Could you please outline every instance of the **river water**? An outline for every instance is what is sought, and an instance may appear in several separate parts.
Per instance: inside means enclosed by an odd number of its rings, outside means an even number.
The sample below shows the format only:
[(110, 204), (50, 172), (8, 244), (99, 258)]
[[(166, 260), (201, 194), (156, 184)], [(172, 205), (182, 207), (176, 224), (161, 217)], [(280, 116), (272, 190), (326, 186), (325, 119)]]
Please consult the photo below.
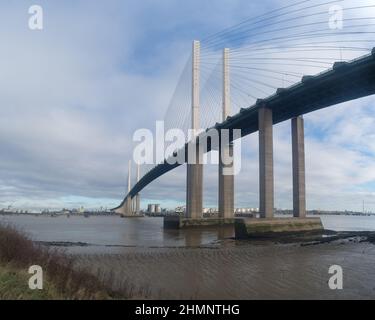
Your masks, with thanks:
[[(80, 253), (95, 253), (120, 252), (124, 249), (134, 248), (177, 247), (191, 247), (228, 245), (229, 241), (225, 241), (234, 236), (233, 228), (229, 228), (218, 231), (214, 229), (210, 230), (163, 230), (163, 218), (153, 218), (121, 219), (116, 216), (94, 216), (87, 218), (76, 216), (44, 217), (12, 215), (14, 216), (0, 216), (0, 222), (12, 224), (29, 235), (33, 240), (47, 242), (71, 243), (69, 251)], [(375, 231), (375, 216), (321, 216), (325, 229), (337, 231)], [(88, 246), (74, 245), (80, 243)]]
[[(212, 230), (192, 230), (166, 231), (162, 229), (163, 220), (158, 218), (122, 219), (118, 217), (66, 217), (0, 216), (0, 222), (12, 224), (29, 235), (33, 240), (58, 244), (66, 251), (79, 257), (81, 265), (89, 269), (95, 274), (99, 273), (120, 282), (127, 281), (137, 289), (147, 288), (150, 292), (149, 298), (174, 299), (349, 299), (375, 299), (375, 245), (367, 242), (342, 240), (331, 243), (311, 246), (302, 246), (298, 244), (281, 244), (232, 240), (233, 228), (228, 228), (220, 231)], [(338, 231), (375, 231), (375, 217), (341, 216), (323, 216), (322, 221), (325, 228)], [(330, 275), (328, 271), (331, 265), (340, 265), (344, 270), (344, 290), (331, 290), (328, 286)]]

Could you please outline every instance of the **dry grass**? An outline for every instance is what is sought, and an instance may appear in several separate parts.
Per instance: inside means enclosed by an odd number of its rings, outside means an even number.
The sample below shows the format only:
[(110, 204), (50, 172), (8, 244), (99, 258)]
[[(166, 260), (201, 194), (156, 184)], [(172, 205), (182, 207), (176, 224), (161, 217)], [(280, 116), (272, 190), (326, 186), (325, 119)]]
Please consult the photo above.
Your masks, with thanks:
[[(131, 285), (125, 284), (114, 290), (112, 281), (104, 280), (99, 273), (95, 275), (84, 269), (78, 268), (74, 258), (56, 250), (36, 244), (33, 241), (10, 225), (0, 225), (0, 266), (9, 270), (10, 265), (13, 273), (18, 271), (24, 274), (31, 265), (38, 265), (43, 268), (44, 282), (53, 287), (56, 294), (51, 298), (60, 299), (127, 299), (131, 298), (136, 294), (138, 299), (142, 294), (142, 290), (135, 291)], [(0, 293), (0, 296), (6, 296), (6, 293)]]

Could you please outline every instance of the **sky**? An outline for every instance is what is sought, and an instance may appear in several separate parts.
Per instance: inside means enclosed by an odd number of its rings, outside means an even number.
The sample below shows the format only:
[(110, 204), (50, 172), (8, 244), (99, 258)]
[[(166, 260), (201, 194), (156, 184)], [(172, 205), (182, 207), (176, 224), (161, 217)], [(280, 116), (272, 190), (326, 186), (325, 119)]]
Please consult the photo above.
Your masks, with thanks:
[[(181, 73), (190, 54), (192, 40), (201, 39), (251, 17), (255, 17), (290, 3), (285, 1), (211, 0), (204, 1), (150, 0), (71, 1), (1, 1), (0, 6), (0, 35), (1, 41), (0, 62), (0, 208), (10, 206), (33, 209), (86, 207), (84, 208), (115, 207), (120, 203), (126, 192), (127, 164), (132, 157), (134, 132), (141, 128), (154, 128), (155, 121), (163, 119)], [(309, 209), (344, 210), (362, 210), (363, 200), (368, 210), (375, 211), (375, 136), (374, 96), (320, 110), (305, 116), (307, 204)], [(275, 174), (275, 206), (281, 208), (292, 208), (292, 180), (290, 122), (274, 126)], [(242, 171), (235, 179), (235, 207), (258, 207), (258, 136), (254, 134), (242, 140)], [(149, 203), (161, 203), (165, 208), (185, 204), (186, 167), (182, 166), (149, 185), (141, 194), (143, 208)], [(204, 171), (204, 206), (217, 207), (217, 168), (211, 164)], [(44, 16), (44, 29), (39, 31), (28, 29), (29, 7), (34, 4), (42, 5)], [(360, 0), (363, 4), (372, 2)]]

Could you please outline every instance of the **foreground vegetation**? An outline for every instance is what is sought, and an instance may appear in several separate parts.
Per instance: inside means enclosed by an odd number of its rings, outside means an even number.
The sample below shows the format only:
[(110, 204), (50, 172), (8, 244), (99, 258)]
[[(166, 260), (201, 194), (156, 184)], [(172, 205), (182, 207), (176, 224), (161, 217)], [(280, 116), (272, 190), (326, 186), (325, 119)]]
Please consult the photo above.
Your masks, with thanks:
[(30, 275), (25, 271), (21, 269), (16, 268), (10, 264), (5, 266), (0, 266), (0, 300), (21, 300), (36, 300), (57, 299), (62, 298), (55, 286), (49, 282), (45, 284), (43, 290), (30, 290), (28, 286), (28, 282)]
[[(132, 298), (134, 294), (133, 290), (126, 286), (121, 287), (114, 290), (112, 284), (108, 280), (101, 280), (99, 274), (95, 275), (83, 269), (78, 268), (74, 258), (56, 250), (36, 244), (26, 236), (22, 234), (13, 227), (8, 225), (0, 225), (0, 299), (125, 299)], [(33, 275), (28, 274), (28, 270), (31, 265), (40, 265), (43, 269), (43, 290), (31, 290), (28, 285), (29, 278)]]

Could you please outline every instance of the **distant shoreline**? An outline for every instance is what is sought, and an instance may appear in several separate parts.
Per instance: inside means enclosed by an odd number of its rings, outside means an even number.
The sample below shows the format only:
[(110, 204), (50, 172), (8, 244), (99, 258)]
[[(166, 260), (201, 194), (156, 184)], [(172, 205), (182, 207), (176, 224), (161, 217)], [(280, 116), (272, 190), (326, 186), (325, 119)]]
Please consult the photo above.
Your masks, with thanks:
[[(73, 214), (57, 213), (17, 213), (1, 212), (0, 210), (0, 216), (28, 216), (47, 217), (60, 217), (58, 216), (64, 217), (68, 216), (75, 217), (83, 217), (86, 215), (82, 214), (78, 214), (72, 213)], [(89, 216), (115, 216), (118, 214), (114, 213), (89, 213), (91, 212), (87, 213)]]
[[(53, 213), (55, 212), (47, 213), (31, 213), (33, 212), (22, 213), (8, 212), (0, 211), (0, 216), (26, 216), (49, 217), (67, 217), (65, 216), (74, 217), (101, 216), (118, 216), (118, 214), (111, 212), (96, 212), (76, 213), (72, 213), (68, 214), (64, 213)], [(309, 216), (358, 216), (367, 217), (374, 216), (375, 218), (375, 213), (346, 212), (339, 212), (341, 211), (333, 212), (327, 212), (311, 211), (306, 213)], [(155, 215), (149, 215), (145, 214), (145, 217), (160, 218), (171, 215), (170, 214), (162, 215), (163, 214)], [(286, 213), (280, 212), (276, 212), (275, 215), (282, 216), (292, 216), (293, 214), (288, 212)], [(248, 215), (242, 214), (237, 214), (234, 218), (243, 218)]]

